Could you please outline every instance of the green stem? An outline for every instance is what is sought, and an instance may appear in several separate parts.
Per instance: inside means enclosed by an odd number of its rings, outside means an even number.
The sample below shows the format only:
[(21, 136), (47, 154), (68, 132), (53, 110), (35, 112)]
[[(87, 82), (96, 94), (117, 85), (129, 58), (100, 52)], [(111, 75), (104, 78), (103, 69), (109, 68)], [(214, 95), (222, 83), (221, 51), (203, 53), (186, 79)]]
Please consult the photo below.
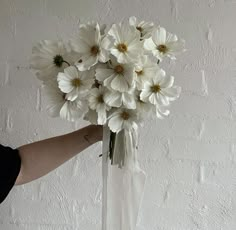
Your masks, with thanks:
[(66, 61), (63, 59), (63, 62), (67, 64), (69, 67), (70, 65), (70, 63)]
[(111, 131), (110, 132), (110, 136), (109, 151), (109, 155), (111, 162), (112, 165), (113, 163), (113, 158), (114, 150), (116, 135), (117, 134)]
[[(110, 132), (109, 148), (109, 157), (111, 161), (113, 158), (114, 147), (115, 143), (116, 133), (114, 133), (111, 131)], [(99, 157), (102, 157), (103, 154), (100, 154)]]

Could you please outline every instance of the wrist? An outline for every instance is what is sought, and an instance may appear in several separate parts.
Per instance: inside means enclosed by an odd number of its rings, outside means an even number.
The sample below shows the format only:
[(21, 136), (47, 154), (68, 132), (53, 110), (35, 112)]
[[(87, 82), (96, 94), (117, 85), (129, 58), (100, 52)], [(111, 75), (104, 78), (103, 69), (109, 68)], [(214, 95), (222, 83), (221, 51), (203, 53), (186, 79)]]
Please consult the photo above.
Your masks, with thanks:
[(88, 128), (88, 135), (87, 137), (91, 143), (95, 143), (101, 141), (102, 141), (103, 135), (103, 126), (101, 125), (89, 125)]

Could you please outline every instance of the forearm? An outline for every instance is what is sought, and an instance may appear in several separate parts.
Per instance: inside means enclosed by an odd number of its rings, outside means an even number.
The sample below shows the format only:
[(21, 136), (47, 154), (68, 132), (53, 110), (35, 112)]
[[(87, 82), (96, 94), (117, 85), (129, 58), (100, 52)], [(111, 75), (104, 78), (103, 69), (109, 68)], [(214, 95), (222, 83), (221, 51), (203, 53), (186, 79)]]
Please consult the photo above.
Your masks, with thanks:
[(77, 154), (85, 149), (91, 145), (102, 139), (102, 127), (98, 126), (91, 125), (77, 131), (64, 135), (55, 137), (25, 145), (18, 148), (21, 159), (21, 170), (16, 182), (16, 184), (23, 184), (29, 182), (45, 175), (73, 157)]

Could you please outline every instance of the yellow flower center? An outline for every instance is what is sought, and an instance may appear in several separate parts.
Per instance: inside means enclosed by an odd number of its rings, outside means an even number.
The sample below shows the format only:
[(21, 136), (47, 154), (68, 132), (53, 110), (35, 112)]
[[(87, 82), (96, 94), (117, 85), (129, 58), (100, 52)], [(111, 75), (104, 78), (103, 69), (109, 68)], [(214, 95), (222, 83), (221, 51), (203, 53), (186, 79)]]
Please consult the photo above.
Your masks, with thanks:
[(117, 49), (121, 52), (123, 53), (127, 52), (127, 48), (128, 49), (126, 45), (127, 44), (121, 43), (117, 45)]
[(97, 97), (97, 102), (100, 103), (104, 103), (103, 96), (102, 94)]
[(125, 111), (123, 111), (120, 115), (123, 120), (128, 120), (130, 117), (129, 113)]
[(167, 53), (168, 49), (166, 45), (161, 44), (161, 46), (160, 44), (157, 48), (158, 51), (159, 49), (159, 52), (163, 53)]
[(117, 74), (122, 74), (124, 71), (124, 69), (122, 65), (117, 65), (114, 69)]
[(96, 46), (91, 47), (91, 50), (90, 51), (93, 56), (96, 56), (99, 52), (99, 47), (95, 45)]
[(152, 87), (151, 85), (151, 90), (153, 93), (157, 93), (161, 91), (161, 89), (160, 85), (153, 85)]
[(141, 71), (135, 71), (138, 76), (144, 75), (143, 74), (143, 70), (139, 70)]
[(78, 88), (79, 86), (80, 88), (81, 83), (80, 79), (76, 78), (72, 80), (72, 84), (73, 86)]

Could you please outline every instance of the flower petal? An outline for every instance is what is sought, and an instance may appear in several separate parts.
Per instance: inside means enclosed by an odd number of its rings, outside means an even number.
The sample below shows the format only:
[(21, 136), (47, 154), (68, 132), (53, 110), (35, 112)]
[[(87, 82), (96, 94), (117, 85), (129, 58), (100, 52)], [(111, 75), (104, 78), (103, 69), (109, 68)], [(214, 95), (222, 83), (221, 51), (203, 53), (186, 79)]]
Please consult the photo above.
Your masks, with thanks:
[(69, 79), (73, 79), (78, 77), (78, 71), (75, 66), (70, 66), (66, 68), (65, 67), (64, 72), (67, 78), (68, 77)]
[(94, 56), (89, 53), (85, 53), (87, 54), (81, 56), (80, 61), (81, 62), (76, 63), (76, 65), (80, 71), (83, 71), (88, 70), (98, 62), (98, 56)]
[(125, 107), (129, 109), (135, 109), (136, 107), (136, 103), (134, 95), (126, 93), (123, 93), (122, 96), (122, 100)]
[(74, 88), (72, 84), (71, 85), (71, 80), (66, 78), (64, 73), (59, 73), (58, 76), (58, 86), (62, 92), (67, 93), (71, 92), (73, 89)]
[(107, 119), (107, 113), (105, 109), (101, 109), (97, 111), (98, 115), (98, 124), (100, 125), (104, 125), (106, 123)]
[(178, 98), (181, 92), (181, 88), (177, 86), (171, 88), (167, 88), (163, 89), (163, 93), (171, 99), (169, 100), (174, 100)]
[(114, 92), (112, 91), (104, 95), (104, 99), (105, 103), (109, 105), (109, 106), (116, 107), (120, 107), (122, 105), (122, 101), (121, 94), (118, 92)]
[(152, 93), (148, 90), (143, 90), (140, 95), (140, 99), (145, 102), (149, 101), (148, 97), (149, 98), (151, 94)]
[(160, 82), (161, 89), (162, 88), (169, 88), (173, 86), (174, 82), (174, 77), (172, 76), (165, 76)]
[(123, 121), (122, 120), (119, 116), (114, 116), (111, 118), (110, 119), (108, 123), (108, 125), (112, 132), (119, 132), (122, 128)]
[(96, 69), (96, 73), (95, 75), (97, 80), (102, 81), (103, 81), (109, 77), (114, 74), (114, 70), (112, 69), (98, 68)]
[(152, 38), (154, 42), (157, 46), (161, 44), (165, 44), (166, 42), (166, 32), (165, 28), (161, 27), (158, 27), (157, 29), (153, 31), (152, 36)]
[(155, 50), (156, 48), (156, 46), (152, 39), (153, 38), (148, 38), (150, 39), (146, 39), (144, 42), (144, 48), (147, 50)]
[(124, 92), (128, 91), (128, 84), (124, 77), (123, 76), (119, 76), (119, 75), (115, 77), (111, 82), (111, 88), (120, 92)]
[(129, 18), (129, 24), (133, 26), (136, 26), (137, 24), (137, 20), (135, 16), (133, 16)]

